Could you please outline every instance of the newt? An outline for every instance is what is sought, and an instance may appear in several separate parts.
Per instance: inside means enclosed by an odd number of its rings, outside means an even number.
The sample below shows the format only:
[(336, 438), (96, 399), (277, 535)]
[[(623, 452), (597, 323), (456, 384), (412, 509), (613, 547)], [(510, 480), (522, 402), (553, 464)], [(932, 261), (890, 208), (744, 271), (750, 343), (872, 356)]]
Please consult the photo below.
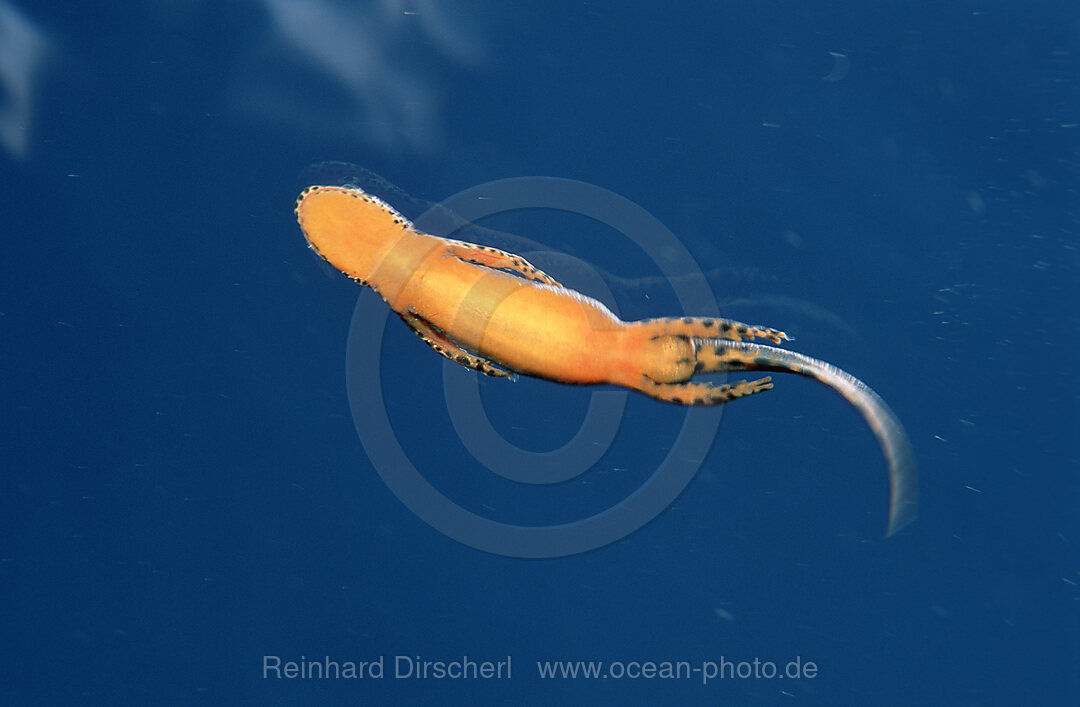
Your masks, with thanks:
[(787, 372), (811, 378), (836, 391), (859, 412), (877, 439), (886, 461), (890, 483), (889, 536), (914, 520), (917, 514), (917, 475), (912, 449), (900, 422), (879, 395), (856, 377), (824, 361), (754, 340), (763, 339), (777, 345), (791, 339), (781, 330), (715, 317), (669, 317), (624, 322), (599, 301), (564, 286), (519, 256), (488, 246), (422, 233), (386, 202), (353, 186), (308, 186), (295, 203), (295, 214), (309, 246), (342, 273), (377, 292), (421, 340), (446, 359), (489, 376), (506, 377), (516, 373), (565, 384), (612, 384), (634, 390), (666, 403), (709, 407), (772, 389), (771, 376), (723, 385), (691, 380), (695, 375), (735, 371)]

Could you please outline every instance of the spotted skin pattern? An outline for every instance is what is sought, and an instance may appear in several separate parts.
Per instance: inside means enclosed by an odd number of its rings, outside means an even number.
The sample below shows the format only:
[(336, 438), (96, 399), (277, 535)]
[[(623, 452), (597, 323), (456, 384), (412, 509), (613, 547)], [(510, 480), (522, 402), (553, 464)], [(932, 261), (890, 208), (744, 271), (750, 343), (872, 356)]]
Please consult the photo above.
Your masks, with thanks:
[(793, 373), (817, 380), (841, 395), (861, 414), (876, 437), (888, 464), (891, 498), (888, 534), (892, 534), (916, 518), (917, 484), (914, 456), (902, 426), (883, 400), (860, 380), (825, 362), (755, 341), (760, 338), (777, 345), (792, 339), (783, 331), (715, 317), (676, 317), (624, 322), (598, 301), (566, 287), (519, 256), (487, 246), (423, 234), (388, 204), (356, 187), (312, 186), (303, 191), (295, 204), (296, 217), (311, 248), (353, 280), (376, 291), (427, 346), (451, 361), (489, 376), (504, 377), (519, 373), (562, 383), (579, 384), (607, 383), (634, 389), (663, 402), (692, 406), (714, 406), (773, 388), (771, 377), (722, 385), (691, 380), (694, 375), (735, 371), (763, 371)]

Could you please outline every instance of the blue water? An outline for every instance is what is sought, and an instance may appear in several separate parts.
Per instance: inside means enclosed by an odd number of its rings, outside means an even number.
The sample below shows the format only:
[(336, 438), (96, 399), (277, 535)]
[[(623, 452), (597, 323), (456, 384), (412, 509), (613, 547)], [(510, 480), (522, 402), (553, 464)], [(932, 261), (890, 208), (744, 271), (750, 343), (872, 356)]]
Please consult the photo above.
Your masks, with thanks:
[[(284, 0), (94, 4), (0, 0), (0, 165), (5, 253), (0, 260), (0, 459), (0, 703), (95, 704), (1065, 704), (1080, 691), (1080, 485), (1077, 357), (1080, 10), (1071, 2), (951, 4), (839, 3), (557, 3), (545, 8), (495, 2)], [(782, 328), (797, 338), (789, 347), (846, 368), (876, 389), (906, 425), (920, 467), (920, 519), (886, 541), (887, 480), (879, 451), (861, 419), (839, 398), (806, 379), (777, 375), (775, 390), (726, 407), (718, 434), (701, 442), (700, 469), (671, 507), (629, 537), (574, 556), (525, 559), (478, 551), (432, 528), (390, 491), (355, 428), (346, 379), (371, 372), (345, 360), (354, 308), (379, 302), (308, 251), (291, 211), (306, 169), (328, 159), (361, 164), (425, 203), (498, 179), (542, 175), (596, 184), (636, 204), (667, 226), (706, 274), (725, 316)], [(589, 518), (636, 492), (670, 453), (687, 411), (631, 394), (608, 452), (582, 476), (559, 485), (526, 486), (494, 476), (466, 448), (447, 402), (442, 362), (393, 317), (377, 352), (382, 410), (406, 456), (435, 488), (466, 510), (502, 523), (541, 526)], [(658, 265), (611, 227), (581, 214), (530, 209), (497, 214), (483, 224), (611, 273), (612, 304), (628, 319), (683, 314)], [(559, 449), (576, 435), (594, 391), (523, 378), (479, 380), (480, 395), (498, 438), (535, 453)], [(265, 668), (274, 661), (383, 662), (382, 678), (287, 678)], [(416, 661), (510, 661), (510, 677), (394, 677)], [(703, 679), (706, 667), (731, 666), (814, 664), (813, 676)], [(541, 679), (538, 661), (595, 661), (608, 677)], [(648, 661), (694, 668), (687, 678), (636, 677)], [(575, 286), (589, 275), (553, 259), (543, 266)]]

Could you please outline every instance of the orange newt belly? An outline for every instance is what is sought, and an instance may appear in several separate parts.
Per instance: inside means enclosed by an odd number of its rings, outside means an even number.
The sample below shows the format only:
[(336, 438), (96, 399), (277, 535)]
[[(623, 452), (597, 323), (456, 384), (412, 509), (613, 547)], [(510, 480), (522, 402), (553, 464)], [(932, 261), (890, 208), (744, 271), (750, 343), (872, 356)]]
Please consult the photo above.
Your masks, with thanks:
[(397, 312), (410, 308), (462, 347), (513, 371), (569, 383), (599, 383), (609, 381), (611, 369), (616, 366), (625, 324), (600, 303), (568, 289), (534, 282), (512, 275), (463, 262), (450, 255), (443, 255), (436, 260), (434, 256), (424, 263), (423, 275), (413, 276), (403, 289), (400, 298), (390, 304)]
[[(512, 371), (569, 383), (610, 383), (625, 366), (620, 365), (621, 332), (627, 327), (605, 305), (573, 290), (528, 277), (529, 273), (517, 275), (463, 257), (491, 258), (493, 249), (481, 250), (469, 244), (420, 233), (381, 201), (355, 190), (325, 187), (304, 193), (296, 210), (310, 245), (341, 271), (376, 290), (398, 314), (413, 313), (461, 348)], [(497, 251), (495, 266), (530, 267), (524, 260)], [(498, 260), (503, 254), (511, 258), (504, 263)]]

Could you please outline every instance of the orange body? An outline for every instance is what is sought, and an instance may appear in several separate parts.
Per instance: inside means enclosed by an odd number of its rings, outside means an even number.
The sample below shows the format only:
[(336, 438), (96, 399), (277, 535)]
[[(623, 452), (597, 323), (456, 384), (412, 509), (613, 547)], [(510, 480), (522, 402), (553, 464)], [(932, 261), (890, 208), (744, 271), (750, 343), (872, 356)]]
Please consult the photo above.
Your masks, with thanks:
[[(583, 384), (608, 383), (637, 388), (645, 367), (662, 384), (676, 380), (664, 344), (650, 343), (651, 332), (618, 319), (603, 303), (559, 284), (518, 257), (492, 249), (421, 233), (385, 203), (359, 190), (340, 187), (315, 187), (304, 192), (297, 206), (298, 219), (311, 246), (337, 269), (377, 291), (396, 312), (415, 314), (460, 347), (508, 370), (560, 382)], [(647, 351), (656, 349), (657, 358), (649, 366)]]
[(343, 273), (378, 292), (394, 311), (434, 350), (453, 361), (492, 376), (508, 376), (510, 371), (564, 383), (587, 384), (608, 383), (631, 388), (662, 401), (687, 405), (715, 405), (772, 388), (770, 377), (727, 385), (690, 381), (695, 374), (752, 370), (791, 372), (823, 382), (850, 402), (869, 424), (887, 460), (891, 487), (889, 534), (915, 519), (918, 494), (913, 453), (899, 421), (878, 395), (852, 375), (817, 359), (751, 341), (758, 336), (779, 344), (788, 338), (782, 331), (716, 318), (682, 317), (623, 322), (600, 302), (562, 285), (518, 256), (497, 249), (421, 233), (385, 202), (354, 187), (312, 186), (300, 194), (294, 211), (310, 246)]

